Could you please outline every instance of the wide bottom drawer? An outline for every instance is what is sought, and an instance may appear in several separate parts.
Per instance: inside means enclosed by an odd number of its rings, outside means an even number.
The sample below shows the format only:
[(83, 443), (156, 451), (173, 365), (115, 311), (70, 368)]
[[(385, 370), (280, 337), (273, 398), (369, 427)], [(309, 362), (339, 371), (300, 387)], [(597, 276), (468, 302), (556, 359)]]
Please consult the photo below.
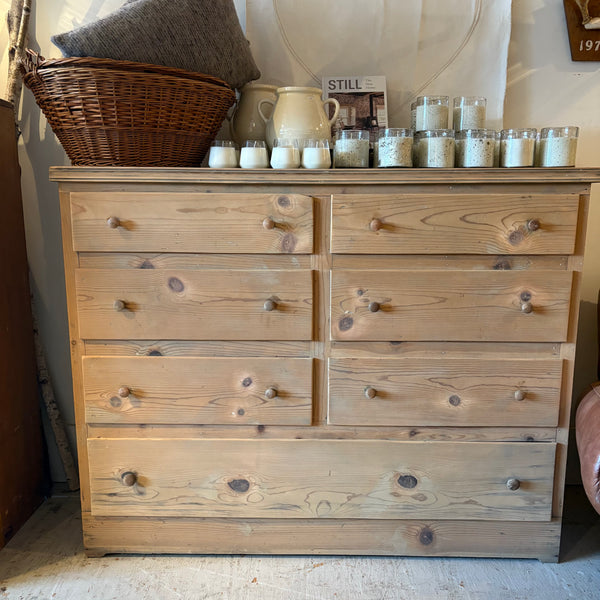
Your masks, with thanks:
[(89, 439), (88, 443), (92, 514), (98, 516), (162, 516), (270, 518), (361, 518), (382, 519), (411, 518), (525, 520), (550, 520), (555, 451), (555, 445), (550, 443), (513, 443), (417, 442), (344, 440)]

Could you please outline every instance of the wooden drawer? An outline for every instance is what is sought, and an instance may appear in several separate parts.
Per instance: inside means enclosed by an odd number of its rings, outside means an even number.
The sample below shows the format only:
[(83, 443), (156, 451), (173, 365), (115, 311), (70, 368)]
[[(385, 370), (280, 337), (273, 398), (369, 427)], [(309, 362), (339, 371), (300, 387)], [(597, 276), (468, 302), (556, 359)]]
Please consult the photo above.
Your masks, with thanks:
[(200, 424), (249, 424), (310, 425), (312, 414), (312, 360), (299, 358), (217, 358), (179, 357), (83, 357), (83, 366), (86, 422), (93, 423)]
[(329, 422), (336, 425), (425, 426), (516, 426), (553, 427), (557, 425), (561, 386), (562, 360), (495, 360), (394, 358), (390, 359), (336, 358), (329, 360)]
[(569, 254), (574, 251), (579, 198), (575, 195), (463, 194), (373, 194), (369, 195), (335, 195), (332, 204), (332, 228), (331, 247), (333, 253), (368, 254)]
[(102, 515), (275, 518), (469, 519), (524, 520), (546, 520), (550, 519), (555, 445), (547, 443), (443, 442), (418, 442), (325, 440), (105, 439), (88, 439), (92, 515)]
[(390, 341), (413, 340), (448, 341), (534, 341), (557, 342), (566, 340), (572, 281), (572, 273), (564, 271), (401, 271), (334, 270), (332, 274), (331, 333), (333, 340), (355, 340)]
[(74, 192), (70, 195), (74, 251), (167, 252), (254, 253), (313, 253), (313, 198), (299, 194), (191, 193), (122, 193)]
[(310, 340), (312, 336), (312, 272), (307, 270), (236, 271), (232, 270), (78, 269), (75, 274), (80, 335), (84, 339), (281, 340)]

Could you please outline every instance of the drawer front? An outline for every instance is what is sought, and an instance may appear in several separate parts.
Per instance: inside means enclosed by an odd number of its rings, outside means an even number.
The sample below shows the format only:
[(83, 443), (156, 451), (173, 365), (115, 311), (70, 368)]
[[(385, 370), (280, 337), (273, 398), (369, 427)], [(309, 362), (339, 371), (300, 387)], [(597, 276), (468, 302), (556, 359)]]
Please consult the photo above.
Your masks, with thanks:
[(553, 427), (557, 425), (562, 373), (562, 360), (505, 360), (427, 359), (397, 358), (389, 359), (365, 359), (337, 358), (329, 360), (329, 422), (336, 425), (409, 426), (516, 426)]
[(147, 423), (233, 425), (310, 425), (312, 416), (312, 360), (307, 358), (207, 358), (185, 357), (92, 357), (83, 358), (83, 375), (86, 421), (90, 423)]
[(557, 342), (566, 340), (572, 281), (572, 273), (564, 271), (530, 271), (526, 272), (496, 271), (400, 271), (334, 270), (332, 274), (331, 329), (332, 340), (401, 341), (405, 340), (456, 341), (528, 341)]
[(310, 340), (312, 336), (312, 272), (307, 270), (290, 271), (278, 270), (267, 271), (123, 269), (78, 269), (75, 274), (80, 335), (82, 339), (169, 339), (228, 340)]
[(169, 252), (252, 253), (311, 253), (313, 249), (313, 201), (312, 197), (296, 194), (281, 194), (145, 193), (111, 193), (75, 192), (70, 195), (74, 251)]
[(91, 506), (93, 515), (273, 518), (469, 519), (524, 520), (546, 520), (550, 518), (555, 445), (546, 443), (418, 442), (335, 440), (314, 440), (102, 439), (88, 439), (91, 480)]
[(557, 195), (457, 194), (449, 195), (403, 194), (385, 195), (346, 195), (334, 197), (332, 205), (332, 228), (331, 247), (333, 253), (370, 254), (571, 254), (574, 250), (579, 198), (572, 195)]
[(83, 372), (86, 421), (90, 423), (167, 424), (227, 424), (310, 425), (312, 414), (312, 360), (299, 358), (215, 358), (179, 357), (83, 357)]

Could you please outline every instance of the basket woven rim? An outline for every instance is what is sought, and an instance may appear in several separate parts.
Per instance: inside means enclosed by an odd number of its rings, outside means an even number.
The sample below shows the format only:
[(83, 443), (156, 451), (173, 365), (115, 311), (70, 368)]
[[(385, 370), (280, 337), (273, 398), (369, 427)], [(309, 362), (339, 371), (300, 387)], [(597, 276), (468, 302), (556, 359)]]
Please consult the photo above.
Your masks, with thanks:
[(123, 71), (141, 73), (150, 73), (194, 80), (217, 85), (233, 91), (230, 85), (222, 79), (206, 74), (173, 67), (131, 61), (92, 57), (72, 57), (56, 59), (47, 59), (28, 49), (24, 66), (25, 73), (29, 74), (41, 70), (61, 68), (86, 68)]

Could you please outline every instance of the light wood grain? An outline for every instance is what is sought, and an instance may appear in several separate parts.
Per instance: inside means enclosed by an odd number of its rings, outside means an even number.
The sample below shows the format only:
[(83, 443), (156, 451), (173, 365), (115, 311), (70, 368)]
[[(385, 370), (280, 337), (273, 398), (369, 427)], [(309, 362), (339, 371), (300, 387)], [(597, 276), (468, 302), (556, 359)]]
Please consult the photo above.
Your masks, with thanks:
[[(78, 251), (167, 252), (256, 253), (311, 253), (313, 248), (313, 198), (297, 194), (198, 194), (147, 192), (142, 194), (124, 192), (107, 195), (93, 192), (71, 193), (74, 250)], [(267, 229), (262, 223), (269, 218), (273, 227)], [(113, 228), (107, 225), (108, 218), (115, 219)]]
[[(329, 423), (344, 425), (418, 425), (511, 426), (557, 426), (563, 361), (506, 360), (416, 359), (362, 359), (329, 359)], [(515, 393), (525, 395), (521, 400), (516, 399)], [(366, 389), (375, 394), (371, 399)]]
[(149, 253), (84, 252), (78, 252), (80, 267), (85, 268), (114, 269), (210, 269), (221, 270), (225, 269), (244, 270), (294, 270), (311, 269), (311, 255), (285, 254), (229, 254)]
[(330, 519), (312, 520), (250, 519), (131, 518), (127, 520), (83, 514), (85, 546), (89, 555), (100, 556), (106, 553), (121, 552), (147, 553), (149, 547), (154, 552), (194, 554), (280, 554), (339, 555), (462, 556), (540, 558), (549, 561), (556, 561), (559, 555), (549, 553), (548, 548), (558, 548), (560, 533), (560, 521), (539, 522), (428, 520)]
[[(310, 271), (271, 271), (267, 272), (237, 271), (123, 270), (78, 269), (76, 273), (77, 301), (81, 338), (86, 339), (152, 339), (156, 338), (222, 340), (310, 340), (312, 336), (312, 275)], [(264, 305), (269, 299), (277, 303), (274, 310), (265, 310)], [(114, 303), (120, 299), (124, 304), (124, 310), (115, 310)]]
[[(88, 441), (91, 471), (92, 514), (99, 516), (173, 516), (270, 518), (445, 518), (519, 520), (548, 520), (550, 516), (552, 481), (555, 448), (553, 444), (501, 443), (470, 444), (464, 443), (288, 440), (176, 440), (92, 439)], [(123, 486), (121, 475), (125, 472), (135, 472), (138, 482), (132, 487)], [(514, 492), (507, 488), (507, 480), (512, 478), (520, 479), (521, 487)]]
[(131, 356), (205, 356), (230, 357), (238, 356), (245, 357), (306, 357), (310, 355), (310, 341), (211, 341), (151, 340), (91, 340), (85, 342), (85, 353), (89, 355), (108, 356), (116, 355)]
[[(450, 195), (406, 194), (399, 193), (392, 195), (383, 194), (377, 195), (342, 194), (334, 196), (332, 203), (332, 252), (355, 254), (551, 254), (569, 253), (573, 252), (577, 219), (578, 197), (574, 195), (534, 196), (485, 194), (480, 195), (454, 194)], [(382, 227), (374, 232), (369, 226), (376, 218)]]
[[(572, 274), (559, 272), (535, 272), (527, 273), (507, 271), (491, 272), (410, 272), (342, 270), (332, 272), (332, 338), (336, 340), (406, 340), (503, 341), (566, 341)], [(530, 298), (533, 309), (528, 315), (521, 310), (523, 298)], [(382, 306), (377, 312), (371, 312), (368, 307), (374, 301)]]
[(556, 442), (556, 429), (547, 427), (479, 427), (457, 426), (358, 426), (354, 427), (325, 424), (310, 427), (300, 426), (286, 426), (206, 425), (98, 424), (91, 423), (87, 427), (88, 439), (116, 438), (173, 439), (189, 438), (194, 439), (233, 439), (342, 440), (372, 440), (468, 442)]
[(124, 184), (132, 185), (136, 183), (151, 184), (186, 185), (184, 184), (236, 186), (247, 184), (266, 184), (279, 188), (283, 185), (310, 186), (314, 188), (320, 185), (358, 186), (363, 185), (371, 188), (383, 185), (440, 184), (446, 188), (458, 184), (494, 184), (513, 185), (559, 183), (562, 190), (570, 183), (578, 184), (578, 188), (600, 181), (600, 168), (530, 168), (508, 169), (497, 168), (483, 169), (439, 169), (423, 168), (401, 169), (336, 169), (324, 170), (288, 169), (284, 170), (270, 169), (244, 170), (242, 178), (239, 169), (180, 168), (96, 167), (51, 167), (49, 180), (62, 182)]
[[(82, 360), (85, 391), (86, 419), (88, 423), (134, 423), (267, 424), (310, 425), (312, 413), (312, 363), (311, 359), (148, 357), (86, 357)], [(273, 399), (265, 392), (271, 388), (278, 392)], [(123, 398), (118, 392), (124, 387), (129, 393)]]
[(416, 263), (420, 270), (492, 270), (496, 271), (525, 270), (568, 270), (570, 261), (573, 257), (557, 255), (467, 255), (460, 254), (428, 255), (421, 254), (411, 255), (381, 255), (365, 254), (343, 255), (335, 254), (330, 256), (333, 269), (414, 270)]

